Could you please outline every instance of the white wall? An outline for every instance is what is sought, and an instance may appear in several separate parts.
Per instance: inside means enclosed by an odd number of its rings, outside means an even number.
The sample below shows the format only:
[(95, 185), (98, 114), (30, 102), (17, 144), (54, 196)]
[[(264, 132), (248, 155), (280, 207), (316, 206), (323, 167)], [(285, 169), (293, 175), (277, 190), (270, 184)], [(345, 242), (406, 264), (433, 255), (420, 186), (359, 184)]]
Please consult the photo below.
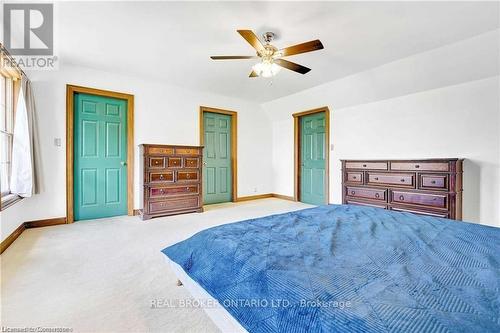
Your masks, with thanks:
[[(331, 143), (335, 144), (331, 156), (330, 184), (331, 188), (330, 201), (339, 204), (341, 196), (339, 159), (356, 158), (403, 158), (466, 157), (464, 177), (464, 220), (500, 226), (500, 138), (499, 73), (499, 29), (485, 34), (400, 60), (261, 105), (214, 94), (190, 91), (156, 82), (68, 65), (55, 72), (39, 72), (29, 73), (34, 85), (38, 112), (42, 157), (43, 193), (20, 202), (0, 213), (2, 241), (24, 221), (65, 216), (65, 84), (73, 84), (135, 94), (135, 144), (144, 143), (199, 144), (198, 106), (203, 105), (238, 110), (238, 196), (275, 192), (293, 196), (293, 128), (292, 113), (326, 105), (331, 109)], [(140, 208), (138, 167), (135, 167), (135, 208)], [(62, 138), (63, 147), (54, 146), (53, 139)]]
[[(29, 73), (35, 93), (41, 144), (43, 189), (41, 194), (25, 199), (0, 213), (2, 241), (24, 221), (66, 216), (65, 181), (65, 143), (66, 83), (128, 93), (135, 95), (135, 113), (134, 126), (135, 144), (148, 143), (199, 145), (199, 105), (230, 109), (238, 112), (238, 196), (271, 193), (271, 150), (267, 148), (271, 139), (271, 127), (266, 115), (258, 104), (209, 93), (195, 92), (164, 84), (132, 77), (120, 76), (105, 72), (70, 65), (62, 66), (59, 71)], [(138, 165), (140, 157), (136, 148), (135, 159), (134, 208), (140, 208), (139, 186), (140, 178)], [(54, 146), (54, 138), (61, 138), (63, 145), (59, 147)]]
[(457, 157), (465, 158), (464, 185), (464, 220), (500, 226), (500, 160), (499, 49), (499, 31), (497, 30), (467, 40), (390, 63), (380, 67), (263, 104), (272, 121), (273, 136), (273, 192), (285, 195), (293, 195), (293, 126), (292, 113), (327, 105), (331, 112), (330, 126), (332, 150), (330, 156), (330, 203), (341, 203), (341, 184), (340, 159), (359, 159)]

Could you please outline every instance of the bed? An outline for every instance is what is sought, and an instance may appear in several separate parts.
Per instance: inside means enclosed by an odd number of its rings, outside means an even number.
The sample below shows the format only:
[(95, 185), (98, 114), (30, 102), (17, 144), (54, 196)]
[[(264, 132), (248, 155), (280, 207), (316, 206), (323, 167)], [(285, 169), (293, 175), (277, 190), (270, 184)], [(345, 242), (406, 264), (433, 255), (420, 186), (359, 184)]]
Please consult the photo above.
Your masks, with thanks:
[(222, 331), (275, 332), (500, 332), (500, 228), (491, 227), (439, 218), (351, 205), (329, 205), (228, 224), (201, 231), (190, 238), (162, 250), (185, 286), (198, 298), (215, 300), (218, 305), (204, 308)]

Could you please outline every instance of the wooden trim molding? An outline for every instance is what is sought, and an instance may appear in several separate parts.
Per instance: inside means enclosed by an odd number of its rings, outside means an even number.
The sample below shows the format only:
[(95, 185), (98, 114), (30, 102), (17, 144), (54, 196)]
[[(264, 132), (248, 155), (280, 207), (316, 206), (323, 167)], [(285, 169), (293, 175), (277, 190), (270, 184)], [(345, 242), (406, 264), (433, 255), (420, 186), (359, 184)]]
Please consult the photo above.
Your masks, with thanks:
[(4, 240), (0, 243), (0, 254), (4, 252), (22, 233), (25, 229), (25, 224), (23, 223), (18, 227)]
[(272, 192), (272, 197), (278, 198), (280, 199), (292, 201), (296, 201), (293, 196), (289, 196), (273, 193)]
[(26, 222), (23, 223), (10, 234), (5, 240), (1, 242), (0, 247), (0, 254), (4, 252), (26, 229), (42, 227), (58, 225), (62, 224), (66, 224), (66, 217), (61, 217), (59, 218), (55, 218), (39, 220)]
[[(56, 218), (37, 220), (25, 222), (23, 223), (10, 234), (5, 240), (1, 242), (0, 247), (0, 254), (4, 252), (22, 233), (26, 229), (59, 225), (68, 223), (65, 217), (59, 217), (61, 218)], [(239, 197), (236, 201), (241, 202), (269, 198), (273, 197), (285, 200), (295, 201), (293, 197), (274, 193), (268, 193), (266, 194), (262, 194), (250, 196)], [(140, 210), (134, 208), (134, 215), (140, 215)]]
[(237, 198), (237, 202), (241, 202), (269, 198), (275, 198), (292, 201), (296, 201), (293, 196), (289, 196), (273, 193), (267, 193), (263, 194), (255, 195), (239, 197)]
[(24, 225), (26, 229), (34, 228), (51, 226), (63, 224), (66, 224), (66, 219), (65, 217), (61, 217), (59, 218), (55, 218), (39, 220), (25, 222)]
[(134, 171), (134, 103), (134, 96), (130, 94), (84, 87), (73, 85), (67, 85), (66, 92), (66, 198), (67, 214), (66, 223), (74, 223), (74, 200), (73, 193), (74, 181), (73, 177), (74, 149), (74, 93), (82, 93), (119, 99), (127, 101), (127, 211), (128, 215), (134, 215)]
[(329, 182), (330, 160), (329, 156), (330, 148), (330, 113), (329, 109), (326, 105), (325, 107), (318, 108), (296, 113), (292, 114), (294, 121), (294, 201), (300, 201), (300, 163), (301, 159), (300, 152), (300, 118), (307, 115), (324, 112), (325, 114), (325, 126), (326, 130), (325, 141), (326, 154), (325, 177), (325, 203), (329, 204)]
[(241, 202), (255, 200), (274, 197), (272, 193), (266, 193), (268, 194), (263, 194), (248, 196), (239, 197), (237, 198), (237, 202)]
[(215, 108), (203, 106), (200, 106), (199, 113), (199, 126), (200, 130), (199, 134), (200, 142), (200, 146), (204, 146), (204, 130), (203, 113), (208, 112), (228, 115), (231, 116), (231, 157), (232, 179), (232, 202), (236, 202), (240, 200), (237, 195), (237, 143), (237, 112), (233, 111)]

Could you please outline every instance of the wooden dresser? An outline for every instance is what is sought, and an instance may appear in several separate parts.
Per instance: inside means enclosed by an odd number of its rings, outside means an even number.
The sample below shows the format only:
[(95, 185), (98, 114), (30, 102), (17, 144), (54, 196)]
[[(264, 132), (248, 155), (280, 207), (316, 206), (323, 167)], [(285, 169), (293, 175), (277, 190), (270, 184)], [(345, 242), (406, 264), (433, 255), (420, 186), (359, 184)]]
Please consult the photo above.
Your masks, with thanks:
[(342, 160), (342, 183), (343, 203), (369, 206), (387, 209), (460, 220), (462, 219), (462, 187), (463, 159), (399, 160)]
[(141, 214), (143, 221), (152, 217), (171, 215), (192, 212), (203, 212), (202, 187), (202, 151), (203, 147), (195, 146), (184, 146), (143, 144), (138, 146), (140, 147), (142, 174), (142, 188), (143, 206)]

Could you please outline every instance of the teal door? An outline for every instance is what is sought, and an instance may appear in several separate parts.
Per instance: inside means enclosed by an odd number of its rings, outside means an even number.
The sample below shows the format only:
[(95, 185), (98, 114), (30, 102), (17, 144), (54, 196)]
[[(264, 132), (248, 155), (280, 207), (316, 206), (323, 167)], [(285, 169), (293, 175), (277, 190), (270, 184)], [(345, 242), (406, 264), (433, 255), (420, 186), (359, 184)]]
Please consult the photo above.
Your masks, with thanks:
[(225, 202), (231, 201), (232, 195), (231, 142), (231, 116), (215, 113), (203, 112), (204, 132), (204, 146), (203, 189), (204, 203), (209, 204)]
[(326, 140), (325, 112), (317, 113), (300, 117), (300, 124), (301, 136), (300, 140), (301, 146), (301, 164), (300, 187), (300, 199), (302, 202), (316, 205), (321, 205), (326, 203), (325, 189), (326, 173)]
[(74, 99), (74, 214), (75, 220), (93, 219), (127, 214), (127, 172), (126, 168), (127, 154), (127, 102), (122, 100), (85, 94), (75, 94)]

